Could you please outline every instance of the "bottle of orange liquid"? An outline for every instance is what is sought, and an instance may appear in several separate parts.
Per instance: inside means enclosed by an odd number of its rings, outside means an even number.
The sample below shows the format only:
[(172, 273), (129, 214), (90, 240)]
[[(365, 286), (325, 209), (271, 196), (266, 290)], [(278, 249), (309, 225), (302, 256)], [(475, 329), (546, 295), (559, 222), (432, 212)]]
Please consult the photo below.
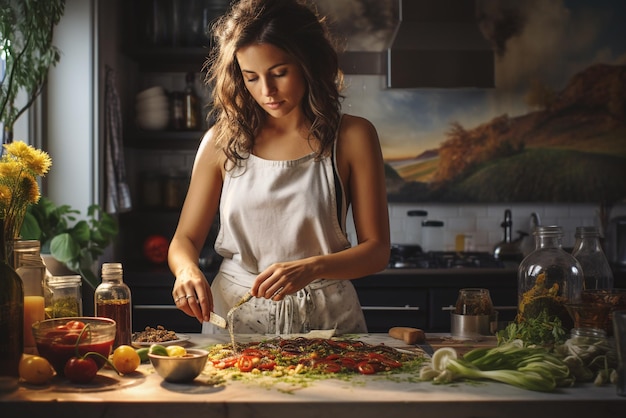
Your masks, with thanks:
[(36, 254), (23, 254), (20, 260), (20, 266), (15, 270), (21, 278), (23, 283), (24, 301), (24, 320), (23, 324), (24, 330), (24, 352), (30, 354), (37, 354), (37, 350), (32, 330), (32, 324), (45, 319), (45, 312), (44, 291), (43, 284), (45, 276), (46, 268), (40, 256)]

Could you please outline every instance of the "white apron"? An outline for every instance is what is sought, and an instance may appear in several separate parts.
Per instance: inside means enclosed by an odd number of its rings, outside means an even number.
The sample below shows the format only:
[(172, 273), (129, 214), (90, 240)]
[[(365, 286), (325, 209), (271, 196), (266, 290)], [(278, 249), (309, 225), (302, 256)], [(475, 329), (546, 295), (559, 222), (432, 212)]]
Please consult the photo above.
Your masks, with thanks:
[[(215, 313), (225, 317), (229, 310), (251, 287), (256, 276), (272, 263), (296, 260), (316, 255), (335, 253), (351, 247), (345, 233), (346, 209), (345, 196), (338, 176), (334, 156), (328, 156), (318, 160), (311, 154), (296, 160), (272, 161), (250, 155), (241, 167), (226, 173), (220, 203), (220, 228), (215, 244), (216, 252), (225, 258), (211, 286)], [(368, 332), (355, 289), (349, 280), (334, 280), (320, 279), (311, 283), (303, 289), (277, 302), (263, 298), (253, 298), (236, 310), (234, 315), (235, 332), (246, 334), (278, 334), (301, 333), (316, 329), (336, 329), (339, 334)], [(204, 333), (227, 332), (205, 322), (203, 329)]]

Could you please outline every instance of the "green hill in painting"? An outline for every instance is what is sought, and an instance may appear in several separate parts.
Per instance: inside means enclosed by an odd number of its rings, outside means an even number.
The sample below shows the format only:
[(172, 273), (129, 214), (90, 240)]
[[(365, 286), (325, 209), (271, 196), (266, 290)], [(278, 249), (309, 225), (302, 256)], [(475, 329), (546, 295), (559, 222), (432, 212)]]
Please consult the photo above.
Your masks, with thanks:
[(545, 109), (514, 118), (504, 115), (471, 129), (466, 129), (456, 122), (452, 123), (445, 140), (437, 150), (438, 158), (420, 160), (402, 166), (397, 172), (405, 182), (389, 184), (390, 201), (535, 202), (598, 202), (613, 203), (626, 198), (626, 66), (595, 65), (574, 76), (566, 88), (545, 104)]

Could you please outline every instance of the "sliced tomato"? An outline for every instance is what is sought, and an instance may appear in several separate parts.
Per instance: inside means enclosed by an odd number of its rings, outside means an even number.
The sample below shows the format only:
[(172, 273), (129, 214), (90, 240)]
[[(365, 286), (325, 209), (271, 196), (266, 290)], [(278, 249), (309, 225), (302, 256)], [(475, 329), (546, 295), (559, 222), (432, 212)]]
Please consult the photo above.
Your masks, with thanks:
[(232, 367), (236, 365), (240, 357), (234, 356), (222, 359), (216, 360), (212, 360), (214, 367), (218, 369), (224, 369)]
[(261, 360), (256, 366), (258, 369), (263, 370), (274, 370), (275, 366), (276, 366), (276, 362), (270, 359), (261, 359)]
[(398, 361), (388, 358), (386, 358), (381, 361), (382, 365), (386, 367), (386, 368), (393, 369), (402, 367), (402, 363)]
[(358, 362), (357, 368), (360, 373), (369, 375), (370, 374), (375, 374), (377, 371), (375, 365), (372, 363), (367, 361), (363, 361), (359, 363)]
[(344, 357), (340, 359), (340, 362), (343, 367), (346, 368), (353, 370), (357, 368), (357, 361), (356, 361), (352, 358), (348, 357)]
[(342, 370), (341, 369), (341, 365), (331, 360), (320, 360), (315, 363), (313, 367), (321, 369), (323, 372), (328, 373), (337, 373)]
[(241, 372), (249, 372), (256, 367), (254, 366), (259, 363), (260, 359), (258, 357), (248, 356), (242, 355), (239, 359), (237, 363), (237, 366)]

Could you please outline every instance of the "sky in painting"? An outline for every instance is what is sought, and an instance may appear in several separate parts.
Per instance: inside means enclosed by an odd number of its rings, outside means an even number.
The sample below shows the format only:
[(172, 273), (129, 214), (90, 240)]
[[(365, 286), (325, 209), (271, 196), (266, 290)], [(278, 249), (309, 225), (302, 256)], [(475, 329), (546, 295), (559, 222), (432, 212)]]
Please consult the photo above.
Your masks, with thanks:
[[(348, 87), (343, 111), (370, 119), (378, 130), (385, 159), (411, 158), (439, 146), (452, 122), (457, 122), (469, 129), (503, 114), (514, 116), (530, 111), (523, 100), (531, 80), (537, 80), (555, 90), (563, 89), (573, 75), (595, 63), (626, 65), (626, 3), (622, 0), (525, 0), (478, 0), (477, 5), (484, 14), (483, 27), (485, 33), (497, 46), (495, 67), (496, 77), (496, 89), (384, 89), (384, 76), (346, 76)], [(346, 27), (352, 40), (349, 49), (384, 49), (394, 25), (397, 0), (353, 0), (349, 1), (317, 0), (321, 11), (328, 14), (336, 25)], [(507, 35), (494, 36), (491, 30), (504, 21), (509, 22), (506, 30), (496, 31)]]

